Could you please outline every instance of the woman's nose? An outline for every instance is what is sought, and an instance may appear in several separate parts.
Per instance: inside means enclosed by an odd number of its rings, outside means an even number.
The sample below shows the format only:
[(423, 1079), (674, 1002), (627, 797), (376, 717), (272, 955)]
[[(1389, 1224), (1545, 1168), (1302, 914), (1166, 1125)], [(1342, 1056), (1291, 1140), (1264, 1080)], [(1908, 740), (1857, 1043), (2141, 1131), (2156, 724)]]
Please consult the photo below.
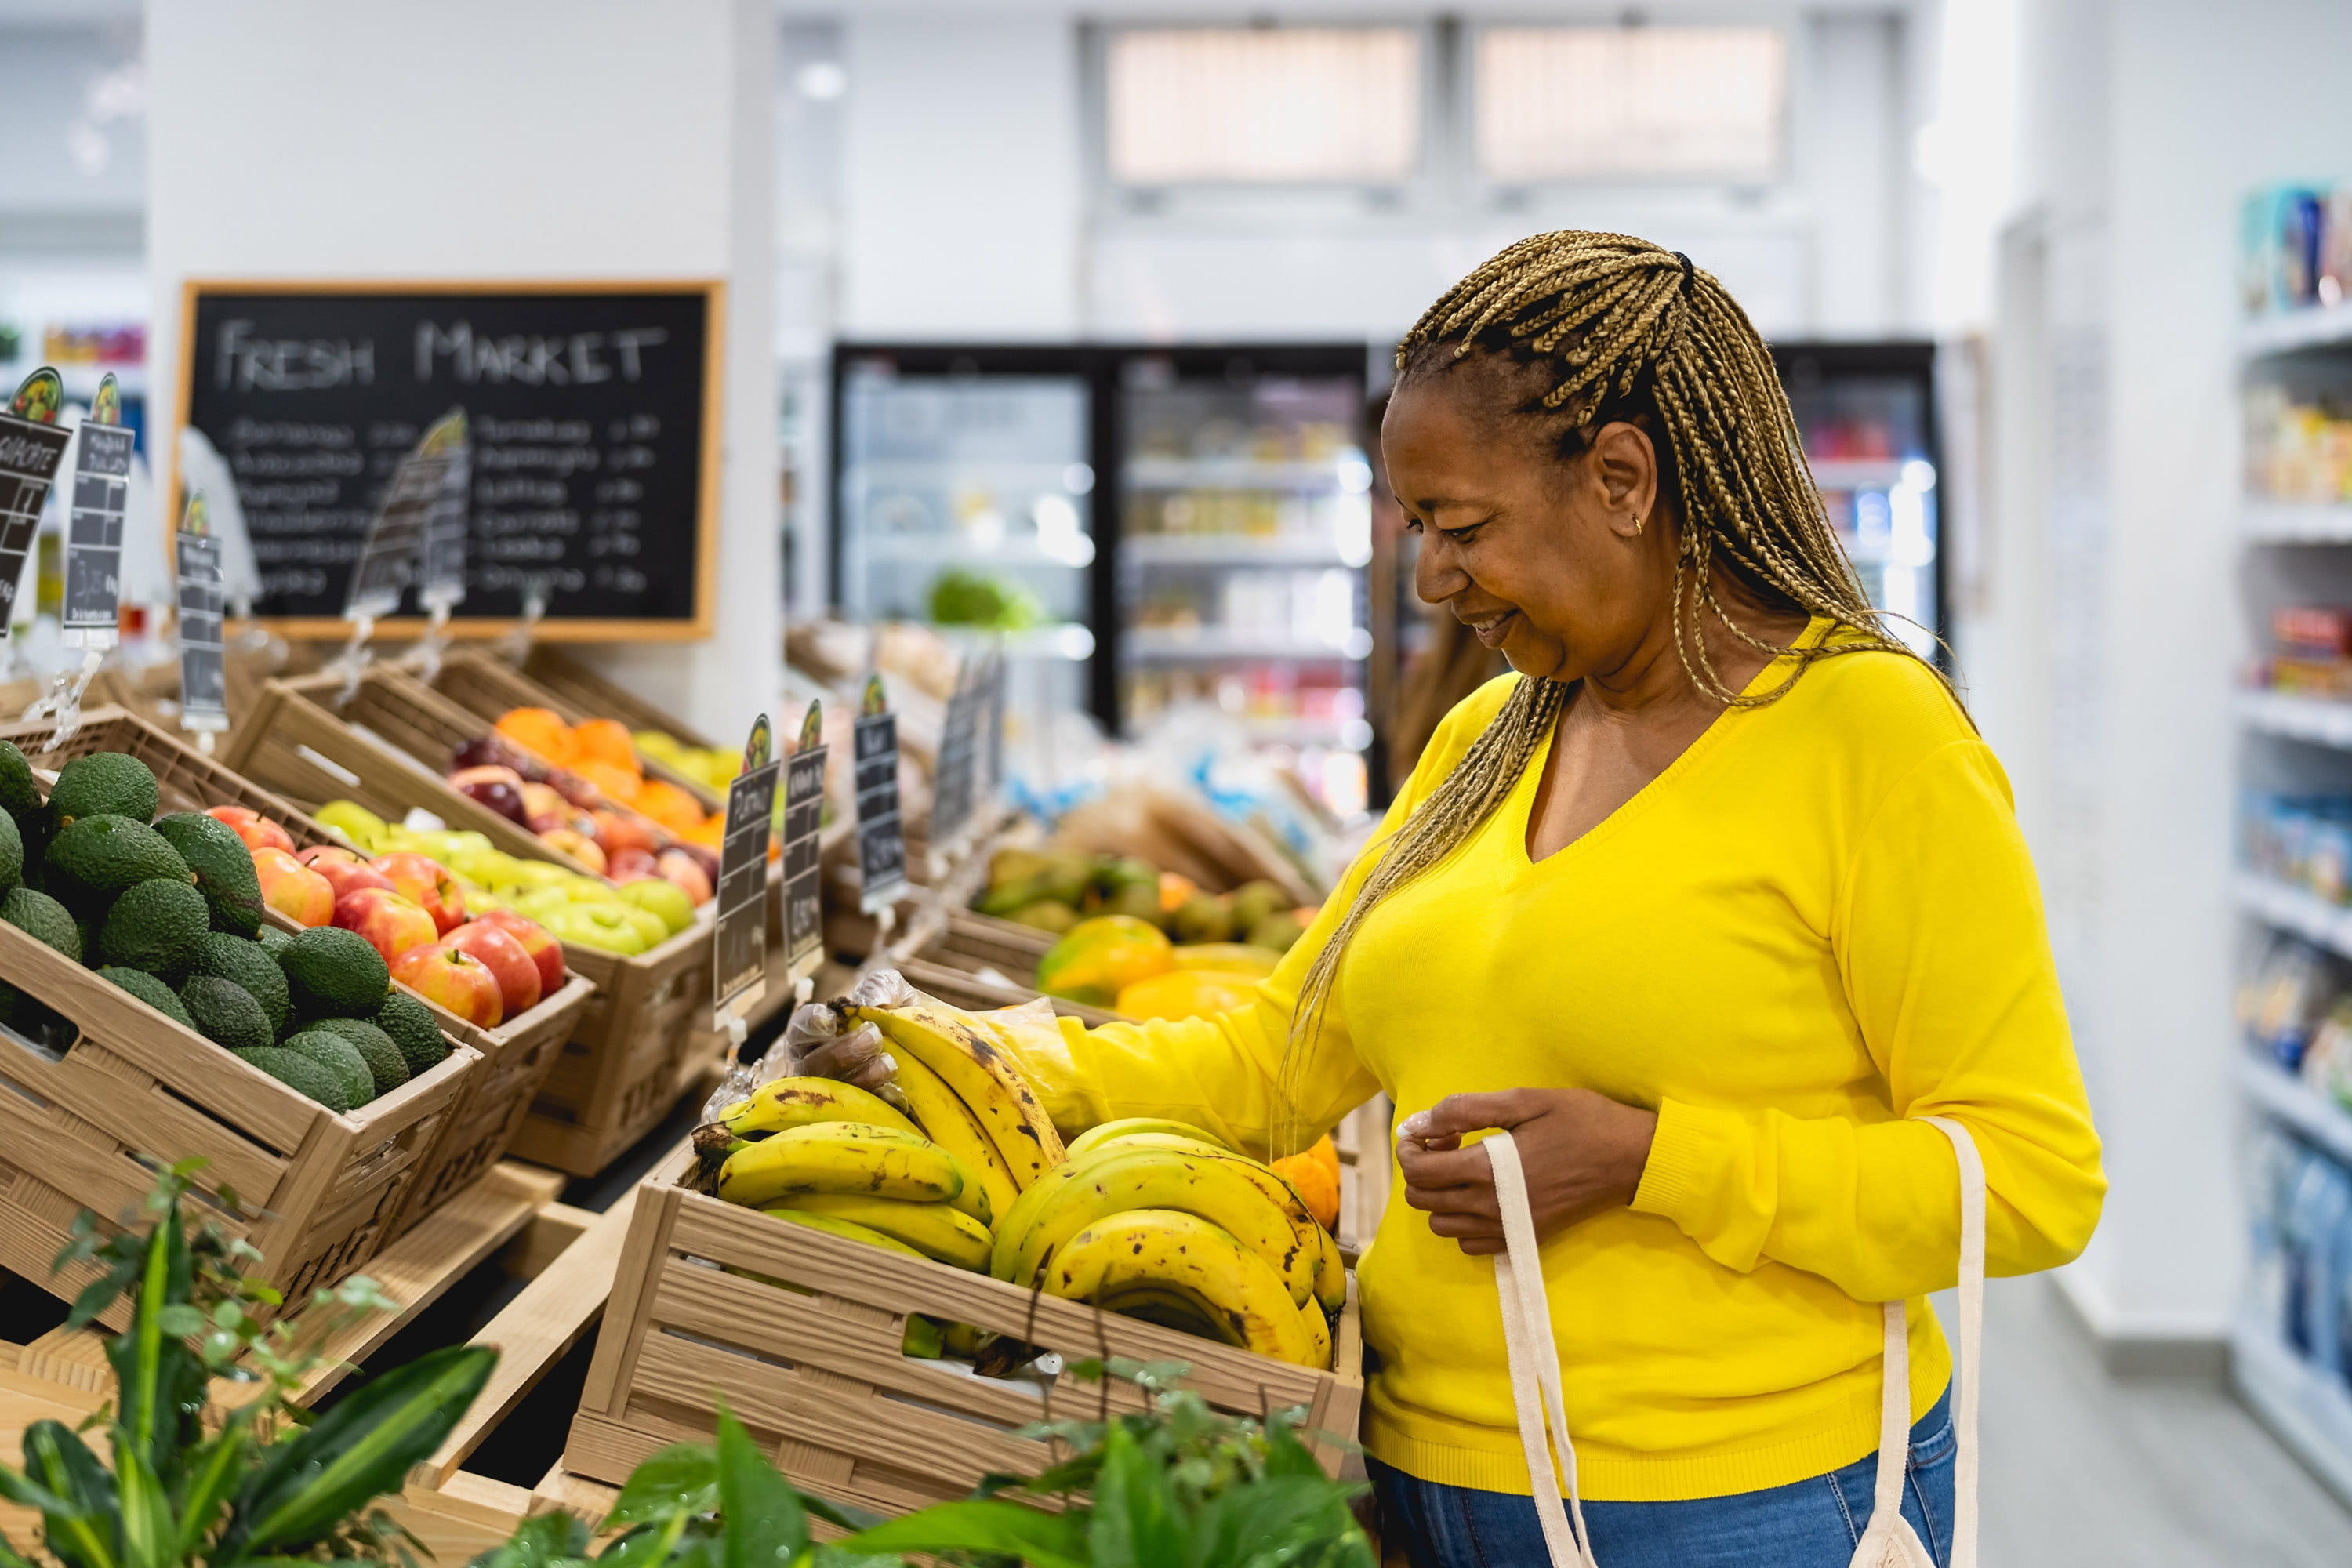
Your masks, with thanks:
[(1417, 595), (1426, 604), (1440, 604), (1458, 595), (1468, 583), (1467, 575), (1448, 559), (1450, 552), (1442, 535), (1433, 537), (1425, 536), (1416, 562), (1414, 584)]

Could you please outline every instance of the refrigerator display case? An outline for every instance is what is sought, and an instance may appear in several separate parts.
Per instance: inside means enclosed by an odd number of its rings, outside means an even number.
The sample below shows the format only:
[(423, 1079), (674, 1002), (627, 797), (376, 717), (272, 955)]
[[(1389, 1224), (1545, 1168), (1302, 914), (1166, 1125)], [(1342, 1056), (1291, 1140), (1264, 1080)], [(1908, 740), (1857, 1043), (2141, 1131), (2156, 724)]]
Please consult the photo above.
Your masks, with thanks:
[(1029, 698), (1087, 709), (1110, 733), (1142, 740), (1201, 721), (1205, 731), (1242, 734), (1339, 817), (1360, 815), (1367, 803), (1365, 670), (1372, 642), (1363, 571), (1371, 555), (1370, 484), (1362, 417), (1366, 350), (1355, 344), (1172, 348), (844, 345), (835, 353), (834, 602), (855, 618), (901, 617), (1004, 636)]

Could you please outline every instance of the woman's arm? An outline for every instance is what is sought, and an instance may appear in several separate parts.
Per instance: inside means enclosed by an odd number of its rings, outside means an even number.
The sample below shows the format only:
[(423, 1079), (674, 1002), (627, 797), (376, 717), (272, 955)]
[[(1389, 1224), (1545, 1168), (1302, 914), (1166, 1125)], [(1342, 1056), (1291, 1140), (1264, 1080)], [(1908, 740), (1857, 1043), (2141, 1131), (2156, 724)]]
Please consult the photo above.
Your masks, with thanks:
[(1890, 1089), (1892, 1120), (1872, 1123), (1663, 1100), (1633, 1208), (1669, 1218), (1718, 1263), (1746, 1271), (1769, 1259), (1824, 1276), (1860, 1300), (1896, 1300), (1952, 1285), (1958, 1260), (1958, 1177), (1952, 1150), (1941, 1132), (1918, 1119), (1940, 1114), (1960, 1121), (1974, 1136), (1987, 1170), (1989, 1271), (2006, 1276), (2053, 1267), (2077, 1256), (2096, 1225), (2105, 1187), (2100, 1152), (2071, 1041), (2033, 872), (2000, 769), (1983, 743), (1965, 739), (1931, 753), (1893, 789), (1873, 816), (1853, 857), (1833, 921), (1832, 944), (1864, 1045)]

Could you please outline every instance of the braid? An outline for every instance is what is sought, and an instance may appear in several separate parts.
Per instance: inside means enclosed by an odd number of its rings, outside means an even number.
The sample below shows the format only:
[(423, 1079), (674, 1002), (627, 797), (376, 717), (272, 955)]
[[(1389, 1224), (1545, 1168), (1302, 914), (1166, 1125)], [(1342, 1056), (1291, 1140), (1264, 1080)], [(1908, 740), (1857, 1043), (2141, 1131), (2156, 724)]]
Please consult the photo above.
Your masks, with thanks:
[[(1891, 633), (1858, 583), (1810, 475), (1793, 415), (1759, 333), (1720, 283), (1680, 255), (1628, 236), (1562, 230), (1510, 245), (1443, 295), (1409, 331), (1396, 353), (1400, 384), (1440, 372), (1476, 353), (1540, 368), (1550, 385), (1519, 411), (1568, 418), (1559, 453), (1574, 458), (1610, 420), (1655, 413), (1681, 516), (1670, 626), (1677, 656), (1695, 689), (1731, 709), (1771, 704), (1820, 660), (1868, 650), (1918, 658)], [(1302, 983), (1278, 1087), (1288, 1121), (1277, 1142), (1297, 1141), (1296, 1088), (1328, 1005), (1344, 950), (1374, 906), (1463, 845), (1509, 794), (1558, 721), (1570, 688), (1528, 677), (1444, 781), (1386, 842)], [(1748, 632), (1727, 614), (1713, 582), (1718, 563), (1769, 603), (1828, 621), (1839, 635), (1804, 647), (1779, 645)], [(1709, 618), (1748, 648), (1794, 664), (1771, 689), (1751, 695), (1732, 689), (1719, 672), (1704, 633)]]

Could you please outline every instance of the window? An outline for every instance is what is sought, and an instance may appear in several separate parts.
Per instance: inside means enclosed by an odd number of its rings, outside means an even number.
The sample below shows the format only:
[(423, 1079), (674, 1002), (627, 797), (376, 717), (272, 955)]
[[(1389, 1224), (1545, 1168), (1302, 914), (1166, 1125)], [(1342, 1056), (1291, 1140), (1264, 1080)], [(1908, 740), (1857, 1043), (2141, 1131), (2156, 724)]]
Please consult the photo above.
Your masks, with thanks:
[(1784, 39), (1770, 28), (1639, 27), (1492, 27), (1480, 32), (1476, 45), (1475, 132), (1479, 172), (1490, 181), (1507, 182), (1661, 176), (1767, 178), (1779, 169), (1787, 68)]
[(1120, 184), (1389, 182), (1405, 179), (1415, 167), (1421, 137), (1421, 68), (1418, 34), (1408, 28), (1196, 28), (1114, 30), (1107, 40), (1106, 97), (1108, 172)]

